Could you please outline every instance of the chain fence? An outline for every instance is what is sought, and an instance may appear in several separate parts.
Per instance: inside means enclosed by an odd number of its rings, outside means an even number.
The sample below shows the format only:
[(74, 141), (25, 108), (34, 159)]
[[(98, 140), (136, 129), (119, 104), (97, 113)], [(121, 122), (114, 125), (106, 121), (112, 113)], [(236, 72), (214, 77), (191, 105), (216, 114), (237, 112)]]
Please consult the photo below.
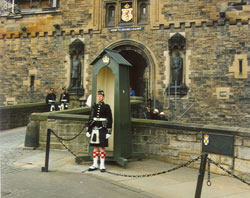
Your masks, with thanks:
[(63, 145), (65, 149), (69, 151), (73, 156), (78, 157), (72, 150), (63, 143), (63, 141), (71, 141), (75, 139), (79, 136), (80, 136), (80, 134), (84, 131), (85, 127), (83, 127), (83, 129), (75, 136), (71, 138), (67, 139), (60, 137), (52, 130), (51, 131), (57, 138), (62, 145)]
[(208, 170), (207, 168), (208, 172), (207, 182), (207, 186), (211, 186), (212, 184), (210, 178), (211, 174), (210, 173), (210, 162), (208, 159)]
[[(179, 169), (185, 167), (189, 166), (190, 164), (201, 159), (201, 156), (199, 156), (181, 165), (174, 167), (170, 169), (154, 173), (145, 174), (139, 175), (134, 175), (122, 174), (106, 170), (106, 173), (113, 175), (126, 177), (137, 178), (150, 177), (168, 173)], [(208, 170), (207, 181), (207, 186), (211, 186), (212, 185), (211, 178), (211, 174), (210, 169), (211, 163), (215, 165), (222, 170), (240, 181), (250, 186), (250, 183), (246, 181), (238, 176), (234, 174), (229, 170), (226, 169), (216, 162), (208, 157), (208, 165), (207, 172)], [(69, 139), (67, 139), (60, 137), (52, 130), (51, 131), (57, 138), (62, 145), (63, 145), (65, 149), (69, 151), (73, 156), (78, 157), (72, 150), (63, 143), (63, 141), (71, 141), (75, 139), (84, 131), (85, 127), (77, 134), (77, 135)], [(87, 170), (83, 171), (81, 172), (83, 173), (87, 171)]]
[(186, 167), (192, 163), (200, 159), (201, 157), (199, 156), (183, 164), (167, 170), (154, 173), (147, 174), (137, 175), (130, 175), (117, 173), (106, 170), (107, 173), (118, 176), (128, 177), (139, 178), (146, 177), (150, 177), (159, 175), (171, 172), (177, 170), (181, 168)]
[(250, 183), (241, 178), (234, 174), (229, 170), (226, 169), (219, 164), (213, 160), (209, 158), (208, 157), (208, 162), (214, 164), (215, 165), (222, 170), (232, 176), (236, 179), (237, 179), (242, 182), (250, 186)]

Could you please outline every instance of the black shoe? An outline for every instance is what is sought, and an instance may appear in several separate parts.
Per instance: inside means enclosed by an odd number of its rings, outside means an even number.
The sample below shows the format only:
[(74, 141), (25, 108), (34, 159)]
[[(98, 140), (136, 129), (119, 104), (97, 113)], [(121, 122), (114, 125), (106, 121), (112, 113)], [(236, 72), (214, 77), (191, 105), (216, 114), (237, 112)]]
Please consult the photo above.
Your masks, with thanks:
[(103, 168), (99, 170), (101, 171), (99, 172), (105, 172), (107, 170)]
[(93, 166), (89, 167), (88, 171), (93, 171), (99, 169), (96, 167)]

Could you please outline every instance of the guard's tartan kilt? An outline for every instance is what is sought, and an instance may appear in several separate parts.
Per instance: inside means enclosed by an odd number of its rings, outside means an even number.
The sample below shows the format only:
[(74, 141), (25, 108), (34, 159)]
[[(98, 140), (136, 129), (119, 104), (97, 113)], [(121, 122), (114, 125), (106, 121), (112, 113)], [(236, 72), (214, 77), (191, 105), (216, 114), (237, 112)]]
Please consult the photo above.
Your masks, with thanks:
[[(104, 147), (108, 147), (108, 139), (106, 139), (106, 135), (108, 131), (107, 128), (103, 128), (99, 129), (99, 136), (100, 142), (101, 143), (97, 144), (90, 143), (90, 146), (95, 146)], [(92, 136), (92, 133), (91, 134)]]

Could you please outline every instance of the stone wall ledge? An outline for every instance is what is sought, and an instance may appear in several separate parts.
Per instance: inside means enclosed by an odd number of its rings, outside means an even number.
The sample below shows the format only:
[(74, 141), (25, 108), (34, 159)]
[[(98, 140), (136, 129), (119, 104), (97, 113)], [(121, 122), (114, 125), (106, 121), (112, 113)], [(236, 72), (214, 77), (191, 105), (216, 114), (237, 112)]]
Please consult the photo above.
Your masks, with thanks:
[(47, 106), (47, 104), (43, 102), (36, 102), (38, 103), (34, 103), (20, 104), (12, 105), (4, 106), (0, 106), (0, 110), (13, 109), (26, 108), (30, 107), (30, 108), (34, 107)]
[[(222, 126), (205, 124), (185, 123), (176, 122), (168, 121), (153, 120), (147, 119), (139, 119), (133, 118), (131, 119), (132, 123), (132, 127), (136, 126), (145, 127), (149, 126), (150, 127), (156, 127), (170, 129), (176, 129), (181, 131), (177, 131), (173, 132), (175, 133), (177, 132), (181, 134), (185, 132), (185, 131), (190, 132), (202, 132), (217, 133), (231, 135), (235, 135), (243, 137), (250, 137), (250, 129), (247, 128), (235, 127)], [(169, 135), (172, 132), (168, 131)]]
[[(182, 134), (188, 132), (192, 134), (195, 132), (202, 132), (217, 133), (237, 136), (246, 137), (250, 137), (250, 129), (247, 128), (235, 127), (222, 126), (205, 124), (188, 123), (184, 123), (168, 121), (153, 120), (147, 119), (142, 119), (132, 118), (131, 121), (132, 123), (132, 127), (140, 126), (145, 127), (149, 126), (150, 127), (171, 129), (175, 129), (174, 133), (176, 133), (176, 129), (179, 134)], [(88, 120), (88, 114), (91, 108), (87, 107), (82, 107), (84, 108), (79, 108), (71, 110), (67, 110), (60, 112), (61, 111), (56, 112), (36, 113), (31, 114), (30, 119), (31, 120), (39, 120), (43, 121), (49, 119), (65, 120), (84, 121)], [(85, 114), (87, 115), (77, 115), (77, 113)], [(171, 134), (171, 131), (168, 131), (169, 134)]]
[(48, 119), (64, 120), (68, 120), (81, 121), (86, 121), (90, 118), (89, 117), (88, 115), (80, 115), (66, 114), (60, 113), (62, 114), (54, 114), (52, 113), (48, 115)]
[(89, 116), (87, 115), (78, 115), (81, 114), (89, 114), (90, 110), (90, 107), (81, 107), (83, 108), (78, 108), (61, 111), (52, 112), (38, 113), (32, 113), (30, 116), (30, 120), (35, 121), (44, 121), (50, 119), (66, 120), (70, 120), (81, 121), (88, 119)]

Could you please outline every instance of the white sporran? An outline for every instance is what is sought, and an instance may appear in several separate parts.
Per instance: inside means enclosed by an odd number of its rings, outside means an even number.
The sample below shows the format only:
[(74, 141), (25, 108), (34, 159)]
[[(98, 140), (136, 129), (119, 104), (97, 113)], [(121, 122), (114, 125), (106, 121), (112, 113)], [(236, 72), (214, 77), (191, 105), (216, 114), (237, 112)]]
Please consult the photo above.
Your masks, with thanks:
[(93, 129), (91, 134), (90, 143), (93, 144), (100, 144), (99, 131), (99, 129)]

